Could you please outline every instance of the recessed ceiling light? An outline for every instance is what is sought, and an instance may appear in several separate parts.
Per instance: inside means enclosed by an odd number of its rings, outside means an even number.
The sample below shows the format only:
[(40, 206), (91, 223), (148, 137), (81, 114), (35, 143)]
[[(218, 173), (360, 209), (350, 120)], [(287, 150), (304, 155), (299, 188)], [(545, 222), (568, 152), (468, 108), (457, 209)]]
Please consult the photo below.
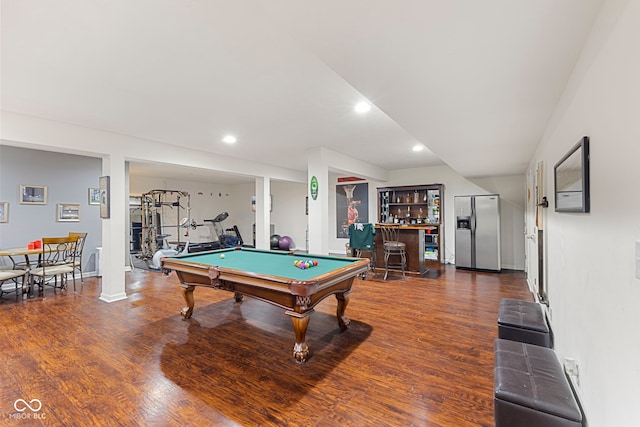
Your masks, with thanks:
[(418, 144), (413, 146), (413, 151), (417, 152), (422, 151), (426, 148), (421, 144)]
[(223, 142), (227, 143), (228, 144), (233, 144), (237, 142), (237, 138), (232, 135), (228, 135), (223, 138)]
[(359, 102), (359, 103), (355, 105), (355, 111), (362, 114), (366, 113), (371, 110), (371, 106), (369, 103), (365, 102)]

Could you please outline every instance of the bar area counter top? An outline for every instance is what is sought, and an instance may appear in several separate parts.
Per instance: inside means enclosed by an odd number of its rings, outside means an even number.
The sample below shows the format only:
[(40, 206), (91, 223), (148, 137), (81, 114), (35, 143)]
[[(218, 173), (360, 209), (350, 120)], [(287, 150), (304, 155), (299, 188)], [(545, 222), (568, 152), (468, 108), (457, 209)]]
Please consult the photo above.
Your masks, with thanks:
[(441, 263), (440, 235), (441, 229), (441, 224), (375, 224), (376, 231), (375, 235), (376, 255), (376, 268), (380, 270), (384, 270), (384, 254), (382, 236), (380, 229), (383, 226), (391, 226), (398, 227), (399, 231), (399, 240), (407, 245), (407, 267), (406, 274), (423, 275), (429, 270), (425, 262)]

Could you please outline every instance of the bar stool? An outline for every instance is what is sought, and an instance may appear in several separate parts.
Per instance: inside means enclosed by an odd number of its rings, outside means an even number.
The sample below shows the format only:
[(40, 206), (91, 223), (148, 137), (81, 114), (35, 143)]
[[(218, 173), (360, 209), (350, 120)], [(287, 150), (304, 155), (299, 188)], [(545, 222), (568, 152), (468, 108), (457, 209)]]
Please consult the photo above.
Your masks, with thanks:
[[(406, 266), (406, 243), (399, 241), (399, 226), (395, 225), (382, 225), (380, 228), (382, 233), (384, 257), (385, 261), (385, 271), (384, 280), (387, 279), (389, 268), (401, 268), (402, 270), (403, 280), (406, 280), (405, 272)], [(390, 257), (397, 257), (396, 261), (392, 259), (390, 264)]]

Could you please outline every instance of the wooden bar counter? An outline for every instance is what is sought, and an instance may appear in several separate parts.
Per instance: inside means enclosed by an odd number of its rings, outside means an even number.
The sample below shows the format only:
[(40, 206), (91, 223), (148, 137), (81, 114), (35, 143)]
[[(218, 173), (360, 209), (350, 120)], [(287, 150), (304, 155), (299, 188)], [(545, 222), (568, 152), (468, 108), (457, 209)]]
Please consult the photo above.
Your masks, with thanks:
[[(440, 235), (440, 224), (387, 224), (399, 227), (399, 240), (407, 245), (407, 265), (406, 274), (423, 275), (429, 270), (425, 265), (425, 234), (435, 234)], [(375, 242), (376, 248), (376, 268), (380, 270), (384, 271), (384, 254), (382, 236), (380, 228), (383, 224), (376, 224)], [(433, 260), (432, 262), (439, 262), (439, 260)]]

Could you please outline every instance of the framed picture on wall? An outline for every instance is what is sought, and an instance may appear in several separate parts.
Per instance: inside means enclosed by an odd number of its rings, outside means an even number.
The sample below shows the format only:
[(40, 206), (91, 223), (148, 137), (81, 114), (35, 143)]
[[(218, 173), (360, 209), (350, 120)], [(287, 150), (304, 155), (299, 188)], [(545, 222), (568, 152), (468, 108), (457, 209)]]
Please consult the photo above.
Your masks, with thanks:
[(368, 183), (349, 183), (347, 184), (340, 184), (336, 185), (336, 218), (337, 238), (349, 238), (348, 227), (355, 222), (364, 223), (368, 223)]
[(59, 203), (56, 210), (57, 214), (57, 221), (62, 222), (76, 222), (80, 221), (80, 204), (66, 203)]
[(9, 208), (9, 202), (0, 202), (0, 223), (6, 223), (8, 222)]
[(47, 202), (47, 186), (29, 185), (20, 185), (20, 204), (30, 204), (45, 205)]
[[(256, 212), (256, 196), (251, 196), (251, 208), (252, 212)], [(269, 210), (271, 213), (272, 209), (272, 195), (270, 195), (269, 198)]]
[(99, 187), (100, 209), (100, 218), (105, 219), (110, 218), (110, 176), (104, 176), (99, 178)]
[(91, 205), (100, 205), (100, 189), (98, 188), (89, 188), (88, 191), (88, 204)]

